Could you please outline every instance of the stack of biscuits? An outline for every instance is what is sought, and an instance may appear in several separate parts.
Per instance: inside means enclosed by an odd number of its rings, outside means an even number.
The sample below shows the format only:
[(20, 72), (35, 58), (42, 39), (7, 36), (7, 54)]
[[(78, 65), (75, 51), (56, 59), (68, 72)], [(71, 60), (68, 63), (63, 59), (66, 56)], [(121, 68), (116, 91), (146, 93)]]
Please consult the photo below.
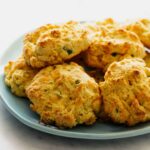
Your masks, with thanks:
[(150, 19), (140, 19), (133, 22), (119, 23), (110, 18), (106, 19), (106, 20), (98, 22), (79, 22), (71, 21), (61, 24), (47, 24), (25, 35), (22, 54), (16, 61), (10, 61), (5, 67), (5, 84), (10, 87), (12, 93), (20, 97), (27, 97), (31, 103), (30, 104), (30, 108), (40, 116), (40, 121), (47, 125), (54, 125), (60, 128), (72, 128), (78, 125), (93, 125), (98, 119), (119, 124), (123, 124), (128, 126), (132, 126), (143, 122), (150, 121), (150, 56), (148, 48), (150, 48)]

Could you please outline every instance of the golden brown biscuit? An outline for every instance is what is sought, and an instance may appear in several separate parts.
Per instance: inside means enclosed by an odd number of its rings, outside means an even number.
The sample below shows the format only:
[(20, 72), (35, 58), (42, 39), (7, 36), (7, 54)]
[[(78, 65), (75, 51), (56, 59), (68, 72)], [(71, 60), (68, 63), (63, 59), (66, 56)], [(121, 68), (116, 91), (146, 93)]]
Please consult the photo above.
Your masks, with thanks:
[(135, 32), (139, 37), (141, 41), (144, 45), (145, 46), (149, 48), (150, 48), (150, 19), (141, 19), (137, 21), (127, 25), (126, 28), (128, 30)]
[(11, 89), (12, 93), (13, 93), (18, 96), (22, 97), (26, 97), (25, 90), (26, 87), (28, 86), (32, 79), (38, 71), (39, 70), (32, 69), (31, 67), (27, 66), (23, 58), (19, 58), (16, 62), (11, 61), (6, 65), (4, 70), (5, 74), (5, 82)]
[(107, 68), (112, 62), (121, 60), (125, 58), (136, 57), (143, 58), (145, 55), (144, 47), (143, 46), (136, 34), (134, 34), (134, 33), (121, 28), (113, 28), (115, 29), (107, 30), (103, 30), (97, 34), (95, 36), (90, 46), (86, 52), (85, 53), (85, 61), (88, 66), (99, 68), (104, 72), (105, 72)]
[(134, 125), (141, 122), (145, 122), (150, 120), (150, 68), (146, 67), (144, 61), (141, 59), (135, 58), (131, 58), (133, 59), (125, 59), (119, 62), (115, 62), (110, 65), (104, 77), (105, 81), (100, 83), (100, 86), (103, 104), (104, 111), (111, 119), (113, 121), (117, 123), (126, 124), (129, 126)]
[(27, 43), (25, 39), (24, 48), (24, 56), (27, 61), (28, 64), (35, 68), (39, 68), (44, 67), (48, 65), (52, 65), (62, 63), (67, 60), (77, 55), (81, 52), (87, 49), (89, 45), (89, 41), (87, 31), (81, 27), (81, 25), (75, 22), (69, 22), (67, 23), (58, 27), (54, 27), (41, 34), (36, 41), (36, 43), (28, 42)]
[(40, 120), (46, 124), (50, 124), (55, 123), (59, 127), (66, 127), (71, 128), (79, 124), (84, 124), (89, 125), (93, 124), (96, 120), (96, 116), (100, 109), (100, 103), (101, 103), (100, 99), (99, 88), (98, 84), (94, 80), (94, 79), (87, 75), (80, 66), (75, 63), (66, 64), (53, 66), (50, 66), (41, 70), (34, 78), (32, 82), (26, 89), (27, 96), (28, 96), (32, 103), (31, 107), (33, 111), (37, 112), (40, 116)]

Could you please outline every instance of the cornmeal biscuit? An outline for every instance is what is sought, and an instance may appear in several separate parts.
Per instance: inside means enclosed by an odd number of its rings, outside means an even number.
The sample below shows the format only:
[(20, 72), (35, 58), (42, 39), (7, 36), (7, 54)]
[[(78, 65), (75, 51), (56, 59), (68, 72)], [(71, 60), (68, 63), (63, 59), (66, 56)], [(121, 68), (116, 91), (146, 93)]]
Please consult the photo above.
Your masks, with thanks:
[(124, 124), (128, 124), (126, 125), (131, 126), (141, 122), (145, 122), (149, 120), (150, 120), (150, 68), (146, 67), (144, 61), (141, 59), (135, 58), (131, 58), (133, 59), (125, 59), (119, 62), (115, 62), (110, 65), (104, 77), (105, 81), (104, 82), (100, 82), (100, 87), (102, 98), (103, 106), (103, 110), (106, 115), (114, 122)]
[(145, 55), (145, 53), (143, 45), (140, 41), (136, 34), (134, 33), (121, 28), (113, 28), (115, 29), (105, 30), (105, 29), (101, 32), (97, 33), (93, 39), (93, 40), (87, 51), (85, 53), (85, 61), (88, 66), (99, 68), (104, 72), (105, 72), (107, 68), (112, 62), (121, 60), (125, 58), (136, 57), (143, 58)]
[(89, 45), (89, 41), (87, 32), (86, 30), (82, 28), (80, 24), (75, 22), (68, 22), (68, 23), (61, 25), (58, 27), (53, 27), (40, 35), (36, 41), (36, 43), (28, 42), (27, 43), (25, 39), (24, 48), (24, 57), (28, 64), (35, 68), (39, 68), (51, 65), (62, 63), (67, 60), (68, 60), (77, 55), (81, 52), (87, 49)]
[(24, 59), (22, 58), (17, 59), (19, 60), (12, 62), (14, 61), (11, 61), (6, 65), (4, 70), (5, 74), (5, 82), (11, 89), (12, 93), (13, 93), (18, 96), (22, 97), (26, 97), (25, 90), (26, 87), (28, 86), (32, 79), (38, 71), (39, 70), (32, 69), (31, 67), (27, 66)]
[(31, 83), (26, 89), (27, 96), (28, 96), (32, 103), (31, 106), (32, 110), (36, 112), (40, 115), (40, 119), (43, 123), (48, 124), (56, 124), (56, 126), (61, 127), (71, 128), (79, 124), (84, 124), (89, 125), (93, 124), (96, 120), (96, 116), (99, 112), (101, 103), (100, 98), (99, 87), (95, 80), (86, 74), (80, 66), (75, 63), (69, 63), (71, 64), (66, 64), (51, 66), (45, 68), (40, 71), (34, 78)]
[(130, 24), (126, 25), (126, 29), (134, 32), (138, 35), (141, 41), (144, 45), (145, 46), (149, 48), (150, 48), (150, 19), (141, 19), (137, 21)]

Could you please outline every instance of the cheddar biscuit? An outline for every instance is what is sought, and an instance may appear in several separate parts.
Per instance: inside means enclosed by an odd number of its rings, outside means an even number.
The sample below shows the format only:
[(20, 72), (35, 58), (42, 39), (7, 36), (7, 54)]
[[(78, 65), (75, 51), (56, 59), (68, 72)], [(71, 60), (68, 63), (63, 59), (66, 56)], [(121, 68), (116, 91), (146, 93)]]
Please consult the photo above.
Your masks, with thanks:
[(36, 43), (30, 42), (26, 42), (26, 40), (25, 39), (24, 48), (24, 55), (25, 59), (29, 65), (30, 65), (34, 68), (41, 68), (49, 65), (60, 64), (67, 60), (71, 59), (72, 58), (88, 48), (89, 44), (89, 41), (87, 31), (82, 28), (79, 23), (73, 22), (68, 22), (68, 23), (61, 25), (58, 27), (53, 27), (45, 32), (42, 32), (36, 41)]
[(27, 66), (27, 64), (25, 62), (24, 58), (20, 57), (22, 58), (20, 58), (16, 61), (11, 61), (6, 65), (4, 70), (5, 74), (5, 82), (11, 89), (12, 93), (13, 93), (18, 96), (22, 97), (26, 97), (25, 90), (25, 89), (30, 83), (32, 79), (38, 71), (39, 70), (33, 69), (29, 66)]
[(141, 19), (137, 21), (127, 25), (126, 28), (128, 30), (136, 33), (139, 37), (141, 41), (144, 45), (145, 46), (149, 48), (150, 48), (150, 19)]
[(43, 69), (35, 76), (30, 85), (26, 88), (26, 92), (28, 97), (32, 102), (31, 107), (33, 111), (37, 112), (40, 116), (40, 120), (46, 124), (56, 124), (56, 126), (61, 127), (71, 128), (79, 124), (84, 124), (89, 125), (93, 124), (96, 120), (96, 115), (99, 112), (101, 103), (100, 98), (99, 87), (95, 80), (86, 74), (80, 66), (75, 63), (69, 63), (71, 64), (66, 64), (51, 66), (47, 67)]
[(144, 58), (145, 54), (144, 48), (142, 44), (136, 34), (121, 28), (113, 28), (115, 29), (108, 30), (104, 30), (101, 32), (100, 32), (94, 37), (92, 42), (88, 49), (85, 53), (85, 61), (87, 65), (93, 67), (101, 69), (104, 73), (108, 67), (111, 63), (115, 61), (119, 61), (125, 58), (130, 58), (135, 57)]
[(134, 58), (130, 59), (125, 59), (119, 62), (115, 62), (110, 65), (104, 77), (105, 81), (104, 82), (100, 82), (100, 87), (102, 98), (103, 106), (103, 110), (106, 115), (109, 118), (114, 122), (116, 123), (125, 124), (129, 126), (131, 126), (141, 122), (145, 122), (150, 120), (150, 70), (147, 66), (146, 68), (144, 61), (141, 59)]

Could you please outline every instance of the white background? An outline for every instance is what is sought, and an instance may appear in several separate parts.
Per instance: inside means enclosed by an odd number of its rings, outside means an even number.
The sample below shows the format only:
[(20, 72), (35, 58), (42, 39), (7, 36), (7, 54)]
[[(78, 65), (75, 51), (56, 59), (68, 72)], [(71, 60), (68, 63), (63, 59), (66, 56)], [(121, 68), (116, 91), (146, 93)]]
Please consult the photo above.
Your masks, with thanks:
[[(101, 20), (108, 17), (112, 17), (116, 20), (123, 21), (127, 19), (133, 19), (145, 17), (150, 18), (150, 0), (86, 0), (0, 0), (0, 57), (5, 50), (13, 40), (24, 33), (41, 25), (48, 23), (61, 22), (71, 20)], [(62, 138), (54, 136), (39, 132), (29, 128), (22, 124), (13, 117), (7, 111), (3, 106), (0, 99), (0, 150), (46, 150), (53, 149), (57, 150), (64, 149), (64, 150), (73, 149), (79, 150), (80, 149), (89, 149), (118, 150), (150, 150), (150, 135), (146, 135), (134, 138), (124, 139), (120, 140), (102, 141), (91, 141)]]

